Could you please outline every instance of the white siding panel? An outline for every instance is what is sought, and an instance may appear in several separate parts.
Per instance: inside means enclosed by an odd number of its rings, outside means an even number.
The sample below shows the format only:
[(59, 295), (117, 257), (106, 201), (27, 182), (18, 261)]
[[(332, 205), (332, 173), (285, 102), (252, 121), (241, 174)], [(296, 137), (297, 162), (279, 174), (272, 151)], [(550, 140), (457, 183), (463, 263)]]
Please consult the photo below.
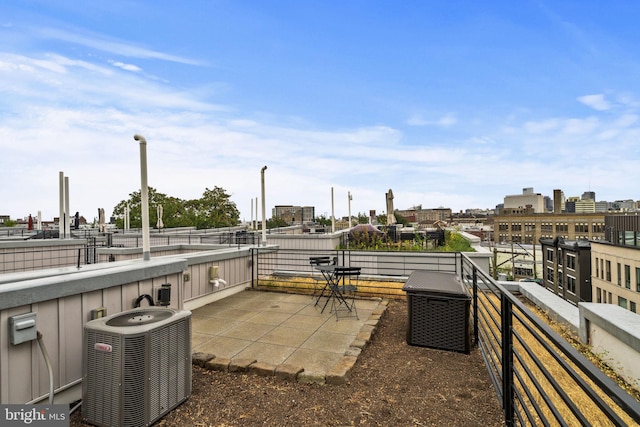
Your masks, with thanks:
[[(31, 393), (33, 380), (32, 357), (34, 350), (38, 350), (36, 341), (25, 342), (15, 346), (11, 345), (9, 337), (7, 337), (7, 344), (9, 348), (8, 354), (6, 360), (8, 379), (8, 395), (6, 399), (4, 395), (1, 403), (23, 403), (31, 400)], [(12, 316), (31, 312), (31, 306), (24, 306), (6, 310), (7, 316), (6, 322), (2, 325), (3, 329), (8, 331), (8, 318)]]

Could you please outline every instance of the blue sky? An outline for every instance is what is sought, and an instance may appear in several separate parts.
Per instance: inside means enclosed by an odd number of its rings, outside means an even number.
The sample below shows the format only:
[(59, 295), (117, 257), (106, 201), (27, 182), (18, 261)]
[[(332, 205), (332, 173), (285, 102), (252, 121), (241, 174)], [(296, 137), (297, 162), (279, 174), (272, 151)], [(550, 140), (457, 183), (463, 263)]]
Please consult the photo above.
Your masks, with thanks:
[(317, 214), (331, 215), (331, 188), (337, 217), (348, 214), (347, 192), (352, 192), (351, 213), (385, 212), (385, 193), (392, 188), (395, 207), (491, 208), (528, 186), (549, 197), (557, 187), (570, 197), (594, 190), (598, 200), (640, 199), (637, 183), (640, 177), (640, 27), (636, 24), (640, 3), (625, 1), (465, 1), (124, 1), (96, 2), (20, 0), (0, 3), (0, 214), (21, 218), (41, 211), (46, 221), (58, 215), (58, 173), (63, 171), (70, 181), (70, 210), (92, 220), (103, 207), (109, 217), (114, 206), (140, 187), (139, 147), (132, 135), (141, 133), (147, 140), (148, 184), (164, 194), (185, 199), (200, 198), (205, 188), (224, 187), (241, 211), (241, 219), (250, 220), (252, 203), (260, 194), (260, 169), (265, 166), (267, 217), (275, 204), (315, 205)]

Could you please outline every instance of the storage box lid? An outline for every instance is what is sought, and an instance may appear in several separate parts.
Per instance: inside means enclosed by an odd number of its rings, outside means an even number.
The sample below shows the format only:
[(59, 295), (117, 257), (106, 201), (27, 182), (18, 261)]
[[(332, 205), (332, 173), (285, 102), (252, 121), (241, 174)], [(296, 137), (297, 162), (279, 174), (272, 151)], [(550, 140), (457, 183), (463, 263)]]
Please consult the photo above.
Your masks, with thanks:
[(450, 296), (459, 295), (469, 296), (466, 289), (455, 273), (449, 272), (440, 272), (421, 270), (415, 270), (409, 277), (402, 289), (405, 292), (417, 291), (444, 294), (449, 294)]

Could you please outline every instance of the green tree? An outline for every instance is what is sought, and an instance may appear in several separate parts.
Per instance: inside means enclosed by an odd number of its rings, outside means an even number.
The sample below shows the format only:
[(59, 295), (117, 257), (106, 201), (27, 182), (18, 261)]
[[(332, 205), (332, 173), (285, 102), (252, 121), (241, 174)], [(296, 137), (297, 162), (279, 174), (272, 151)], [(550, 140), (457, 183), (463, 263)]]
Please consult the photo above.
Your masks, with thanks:
[(288, 225), (285, 220), (280, 217), (273, 217), (275, 218), (271, 218), (266, 221), (266, 225), (267, 229), (271, 229), (280, 227), (284, 227), (288, 226)]
[(401, 215), (396, 212), (394, 212), (395, 220), (396, 218), (396, 223), (401, 224), (405, 226), (409, 226), (409, 222), (405, 217)]
[[(157, 212), (158, 205), (162, 205), (163, 209), (162, 219), (165, 228), (192, 226), (199, 228), (209, 228), (233, 226), (239, 224), (239, 212), (235, 204), (230, 200), (230, 196), (221, 187), (215, 187), (211, 190), (207, 188), (200, 199), (184, 200), (158, 192), (150, 186), (148, 190), (149, 198), (149, 227), (155, 227), (158, 219)], [(117, 204), (112, 213), (116, 218), (116, 225), (120, 228), (124, 228), (124, 217), (125, 207), (129, 204), (130, 214), (130, 227), (135, 228), (142, 228), (141, 207), (141, 192), (137, 191), (130, 194), (128, 200), (124, 200)]]
[(4, 226), (8, 227), (12, 227), (16, 225), (17, 223), (16, 221), (9, 219), (4, 222)]
[[(131, 228), (142, 228), (142, 220), (141, 191), (137, 191), (129, 194), (129, 200), (123, 200), (116, 205), (113, 210), (113, 214), (116, 218), (116, 225), (120, 228), (124, 228), (124, 223), (125, 209), (128, 203), (129, 209), (129, 219)], [(159, 193), (152, 187), (148, 187), (149, 215), (149, 225), (154, 227), (157, 222), (157, 205), (163, 202), (163, 209), (166, 209), (164, 203), (169, 197), (163, 193)], [(169, 222), (167, 222), (168, 215), (166, 213), (162, 215), (165, 227), (169, 227)]]
[(226, 227), (238, 225), (239, 221), (239, 212), (234, 202), (230, 201), (230, 195), (226, 193), (224, 189), (216, 186), (211, 190), (207, 187), (202, 197), (195, 202), (198, 215), (199, 224), (198, 228), (203, 228)]
[(331, 218), (328, 218), (324, 215), (319, 215), (321, 216), (316, 217), (316, 222), (324, 226), (330, 226), (332, 223)]
[(360, 224), (368, 224), (369, 222), (369, 216), (368, 216), (363, 213), (358, 213), (357, 218), (357, 223)]

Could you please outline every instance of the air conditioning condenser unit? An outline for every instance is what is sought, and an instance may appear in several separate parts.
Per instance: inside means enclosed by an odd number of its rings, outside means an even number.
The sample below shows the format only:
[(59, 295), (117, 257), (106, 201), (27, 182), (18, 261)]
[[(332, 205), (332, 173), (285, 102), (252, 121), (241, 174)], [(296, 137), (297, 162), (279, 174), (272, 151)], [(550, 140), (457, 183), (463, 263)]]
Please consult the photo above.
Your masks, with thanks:
[(191, 312), (187, 310), (177, 310), (166, 308), (151, 307), (131, 310), (87, 322), (84, 327), (82, 401), (82, 414), (85, 421), (98, 426), (130, 427), (149, 426), (188, 398), (191, 393), (192, 368), (191, 363)]

